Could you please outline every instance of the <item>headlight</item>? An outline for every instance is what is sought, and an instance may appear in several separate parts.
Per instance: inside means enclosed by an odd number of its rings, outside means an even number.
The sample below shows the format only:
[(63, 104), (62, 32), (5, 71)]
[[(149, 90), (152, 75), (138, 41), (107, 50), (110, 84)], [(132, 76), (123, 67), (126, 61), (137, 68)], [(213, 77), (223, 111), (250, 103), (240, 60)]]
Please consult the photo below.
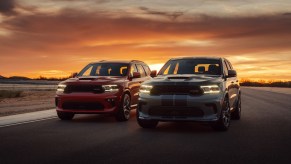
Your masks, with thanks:
[(59, 84), (57, 88), (57, 91), (65, 92), (64, 91), (66, 87), (66, 85), (64, 84)]
[(220, 89), (218, 85), (209, 85), (207, 86), (200, 86), (201, 88), (204, 92), (202, 92), (206, 94), (211, 93), (219, 93), (220, 91)]
[(149, 94), (151, 90), (153, 87), (154, 86), (148, 85), (141, 85), (140, 90), (138, 90), (142, 93), (146, 93)]
[(105, 92), (115, 92), (119, 91), (118, 85), (102, 85), (103, 88)]

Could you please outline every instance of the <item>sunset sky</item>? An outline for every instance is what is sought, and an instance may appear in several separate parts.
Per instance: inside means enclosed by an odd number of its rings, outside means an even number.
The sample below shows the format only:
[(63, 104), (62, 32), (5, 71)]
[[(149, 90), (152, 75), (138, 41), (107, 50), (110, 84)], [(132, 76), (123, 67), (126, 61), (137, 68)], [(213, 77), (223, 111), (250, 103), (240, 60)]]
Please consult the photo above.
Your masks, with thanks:
[(144, 61), (154, 69), (159, 67), (170, 58), (185, 56), (216, 56), (225, 57), (231, 61), (241, 78), (273, 80), (291, 80), (291, 0), (285, 0), (178, 0), (91, 0), (85, 1), (69, 0), (0, 0), (0, 76), (25, 76), (34, 78), (39, 76), (52, 77), (62, 77), (78, 71), (91, 61), (125, 59), (135, 59)]

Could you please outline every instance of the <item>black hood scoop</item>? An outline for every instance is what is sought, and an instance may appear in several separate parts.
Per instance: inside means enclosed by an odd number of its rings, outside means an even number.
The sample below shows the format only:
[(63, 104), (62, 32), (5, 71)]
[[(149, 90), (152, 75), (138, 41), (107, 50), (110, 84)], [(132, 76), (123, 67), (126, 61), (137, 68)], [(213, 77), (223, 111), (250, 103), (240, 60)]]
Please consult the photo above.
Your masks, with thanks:
[(79, 78), (79, 80), (95, 80), (97, 78)]
[(181, 76), (175, 76), (171, 77), (168, 77), (168, 79), (189, 79), (191, 77)]

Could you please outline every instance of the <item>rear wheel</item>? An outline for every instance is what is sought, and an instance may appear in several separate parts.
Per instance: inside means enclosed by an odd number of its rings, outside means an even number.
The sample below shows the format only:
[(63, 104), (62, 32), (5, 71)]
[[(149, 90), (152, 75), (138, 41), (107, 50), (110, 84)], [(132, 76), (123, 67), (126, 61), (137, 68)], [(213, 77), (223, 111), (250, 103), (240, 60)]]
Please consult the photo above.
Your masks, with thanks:
[(239, 120), (241, 117), (241, 97), (239, 94), (238, 100), (236, 106), (234, 110), (231, 114), (231, 117), (236, 120)]
[(74, 117), (74, 113), (70, 113), (62, 112), (57, 111), (57, 113), (58, 117), (62, 120), (70, 120)]
[(231, 114), (230, 109), (229, 102), (227, 98), (226, 97), (222, 106), (221, 114), (219, 120), (212, 125), (213, 129), (217, 130), (218, 131), (224, 131), (228, 130), (228, 129), (230, 125)]
[(120, 106), (115, 116), (117, 121), (125, 121), (129, 120), (130, 116), (130, 112), (131, 102), (130, 96), (128, 94), (124, 94), (122, 97), (122, 101)]
[(152, 120), (145, 120), (139, 119), (139, 112), (137, 109), (137, 115), (136, 113), (137, 119), (137, 121), (140, 127), (141, 126), (143, 128), (154, 128), (158, 125), (158, 121)]

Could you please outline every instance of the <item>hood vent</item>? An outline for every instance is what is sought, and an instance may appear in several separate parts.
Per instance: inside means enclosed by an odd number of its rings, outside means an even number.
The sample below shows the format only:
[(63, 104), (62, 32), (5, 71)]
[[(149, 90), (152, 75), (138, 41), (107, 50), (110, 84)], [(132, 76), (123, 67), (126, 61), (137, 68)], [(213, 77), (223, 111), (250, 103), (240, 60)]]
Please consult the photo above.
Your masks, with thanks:
[(95, 80), (97, 78), (79, 78), (79, 80)]
[(181, 76), (176, 76), (172, 77), (168, 77), (168, 79), (189, 79), (189, 77)]

